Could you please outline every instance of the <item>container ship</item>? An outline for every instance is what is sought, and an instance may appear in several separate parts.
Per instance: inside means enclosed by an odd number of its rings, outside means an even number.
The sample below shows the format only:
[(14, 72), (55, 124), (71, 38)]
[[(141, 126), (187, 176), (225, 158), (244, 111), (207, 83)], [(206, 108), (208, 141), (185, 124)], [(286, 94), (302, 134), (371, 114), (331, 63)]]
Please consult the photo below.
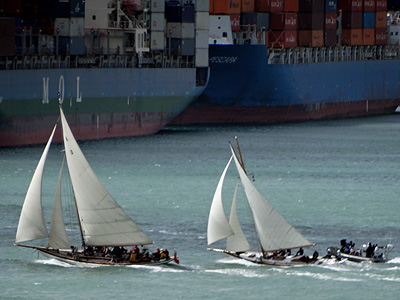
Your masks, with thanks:
[[(0, 147), (5, 147), (44, 143), (49, 133), (48, 128), (58, 119), (58, 108), (61, 103), (72, 130), (79, 140), (151, 134), (160, 130), (203, 92), (209, 76), (208, 61), (208, 0), (181, 3), (162, 0), (1, 0), (0, 5)], [(61, 140), (61, 136), (55, 136), (56, 140)]]
[(238, 0), (224, 1), (210, 0), (209, 41), (210, 78), (204, 93), (171, 123), (176, 124), (212, 124), (225, 123), (249, 124), (276, 123), (368, 116), (393, 113), (400, 104), (400, 60), (398, 11), (400, 10), (400, 1), (372, 0)]

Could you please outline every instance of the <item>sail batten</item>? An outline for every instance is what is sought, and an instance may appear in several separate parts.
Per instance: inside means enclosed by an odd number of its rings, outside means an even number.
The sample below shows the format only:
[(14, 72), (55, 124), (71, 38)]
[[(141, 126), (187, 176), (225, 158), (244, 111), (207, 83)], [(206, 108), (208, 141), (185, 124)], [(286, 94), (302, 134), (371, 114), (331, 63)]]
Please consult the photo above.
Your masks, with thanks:
[(279, 249), (291, 249), (303, 247), (309, 247), (315, 245), (311, 243), (303, 236), (279, 214), (258, 191), (247, 176), (236, 156), (232, 146), (230, 146), (235, 163), (249, 203), (252, 211), (256, 229), (262, 249), (266, 252), (269, 251), (275, 251)]
[(108, 245), (113, 246), (129, 245), (152, 244), (153, 242), (125, 212), (112, 197), (97, 177), (84, 156), (77, 143), (69, 127), (61, 108), (60, 109), (65, 150), (69, 172), (75, 196), (84, 243), (87, 246), (103, 246)]
[(227, 237), (233, 235), (234, 233), (228, 221), (223, 207), (222, 196), (222, 188), (226, 173), (229, 166), (232, 160), (232, 156), (226, 166), (221, 176), (214, 195), (210, 211), (208, 222), (207, 236), (208, 244), (209, 245), (217, 241)]
[(42, 239), (48, 237), (48, 232), (43, 214), (42, 205), (42, 181), (45, 163), (54, 135), (57, 125), (56, 124), (46, 145), (33, 176), (25, 198), (21, 213), (16, 235), (16, 243), (32, 240)]

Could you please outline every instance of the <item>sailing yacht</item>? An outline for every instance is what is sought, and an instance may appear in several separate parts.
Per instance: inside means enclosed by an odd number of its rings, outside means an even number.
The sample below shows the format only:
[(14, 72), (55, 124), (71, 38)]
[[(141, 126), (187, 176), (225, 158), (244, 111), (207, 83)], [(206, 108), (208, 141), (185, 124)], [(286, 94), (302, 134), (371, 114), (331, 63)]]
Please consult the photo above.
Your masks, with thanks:
[[(63, 135), (64, 153), (64, 158), (62, 163), (53, 206), (51, 223), (48, 231), (43, 213), (41, 194), (43, 173), (46, 159), (58, 124), (56, 123), (40, 159), (28, 189), (21, 213), (16, 235), (15, 246), (33, 248), (46, 256), (70, 263), (105, 265), (124, 265), (165, 264), (178, 259), (170, 257), (168, 253), (152, 255), (144, 251), (139, 251), (137, 246), (144, 246), (154, 243), (125, 212), (108, 192), (90, 166), (73, 136), (62, 109), (60, 100), (60, 116)], [(71, 245), (65, 228), (61, 200), (61, 180), (65, 161), (67, 166), (70, 179), (72, 185), (82, 243), (81, 249)], [(37, 246), (25, 244), (28, 241), (48, 239), (48, 246)], [(125, 251), (125, 247), (135, 247), (135, 256)], [(115, 248), (112, 252), (108, 253), (109, 248)]]
[[(255, 187), (249, 178), (246, 173), (238, 144), (238, 156), (229, 142), (232, 154), (221, 176), (214, 195), (209, 214), (207, 234), (208, 245), (223, 239), (227, 238), (227, 244), (226, 249), (207, 248), (211, 251), (220, 252), (255, 263), (260, 264), (279, 266), (289, 266), (310, 264), (319, 262), (318, 254), (315, 251), (312, 259), (302, 254), (291, 255), (289, 250), (314, 246), (316, 245), (310, 242), (283, 218), (259, 192)], [(232, 161), (234, 161), (251, 210), (259, 243), (261, 250), (257, 251), (252, 251), (250, 246), (239, 222), (236, 210), (237, 193), (238, 185), (235, 190), (229, 222), (224, 211), (222, 199), (222, 188), (226, 173)]]

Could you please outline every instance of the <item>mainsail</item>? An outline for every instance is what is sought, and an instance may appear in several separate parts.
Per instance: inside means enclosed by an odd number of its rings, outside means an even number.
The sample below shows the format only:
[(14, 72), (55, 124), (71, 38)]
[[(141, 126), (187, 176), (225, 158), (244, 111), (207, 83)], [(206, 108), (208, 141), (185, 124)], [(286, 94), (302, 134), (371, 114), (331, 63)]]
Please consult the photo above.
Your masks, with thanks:
[(43, 214), (41, 198), (42, 190), (42, 182), (44, 167), (47, 156), (57, 125), (56, 124), (48, 141), (35, 171), (26, 195), (24, 203), (22, 208), (16, 236), (16, 243), (32, 240), (42, 239), (48, 237), (48, 233)]
[(117, 203), (105, 188), (93, 171), (83, 154), (76, 141), (69, 127), (61, 107), (60, 110), (64, 143), (67, 162), (75, 197), (83, 239), (86, 246), (115, 246), (152, 244), (153, 242), (134, 222)]
[(211, 207), (208, 221), (207, 240), (209, 245), (219, 240), (227, 237), (234, 234), (229, 224), (223, 207), (222, 198), (222, 188), (225, 176), (228, 168), (233, 158), (231, 157), (224, 170), (221, 176), (215, 192)]
[(279, 214), (259, 192), (254, 186), (246, 174), (238, 160), (232, 146), (230, 146), (239, 175), (252, 211), (253, 216), (260, 243), (264, 252), (298, 248), (303, 247), (310, 247), (315, 245), (311, 243), (292, 226)]

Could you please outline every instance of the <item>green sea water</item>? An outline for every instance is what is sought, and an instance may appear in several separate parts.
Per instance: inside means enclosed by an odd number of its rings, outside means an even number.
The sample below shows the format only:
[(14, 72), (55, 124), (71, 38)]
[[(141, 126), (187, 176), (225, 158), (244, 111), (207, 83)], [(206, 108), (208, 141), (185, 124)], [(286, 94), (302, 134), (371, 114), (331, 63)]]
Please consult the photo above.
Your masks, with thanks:
[[(150, 136), (81, 142), (81, 147), (93, 169), (109, 191), (122, 207), (155, 242), (150, 248), (162, 247), (178, 251), (180, 265), (145, 267), (91, 267), (73, 266), (40, 256), (34, 251), (13, 246), (19, 216), (24, 198), (44, 145), (20, 148), (0, 149), (0, 299), (161, 299), (336, 299), (340, 298), (361, 299), (398, 299), (400, 288), (400, 113), (389, 116), (296, 124), (263, 126), (167, 127), (159, 133)], [(234, 142), (234, 136), (238, 136), (247, 172), (254, 177), (254, 184), (270, 203), (309, 240), (318, 245), (305, 251), (311, 255), (314, 250), (324, 255), (327, 247), (338, 244), (343, 237), (359, 245), (370, 242), (382, 245), (389, 243), (394, 245), (389, 262), (384, 264), (327, 263), (322, 265), (285, 268), (261, 266), (207, 251), (207, 221), (212, 198), (220, 176), (230, 156), (228, 141)], [(61, 146), (56, 144), (49, 155), (43, 186), (43, 207), (49, 224), (58, 171)], [(238, 200), (238, 213), (245, 232), (253, 246), (257, 247), (250, 211), (241, 193)], [(238, 177), (235, 170), (231, 166), (223, 191), (227, 214)], [(212, 246), (224, 247), (223, 241)]]

